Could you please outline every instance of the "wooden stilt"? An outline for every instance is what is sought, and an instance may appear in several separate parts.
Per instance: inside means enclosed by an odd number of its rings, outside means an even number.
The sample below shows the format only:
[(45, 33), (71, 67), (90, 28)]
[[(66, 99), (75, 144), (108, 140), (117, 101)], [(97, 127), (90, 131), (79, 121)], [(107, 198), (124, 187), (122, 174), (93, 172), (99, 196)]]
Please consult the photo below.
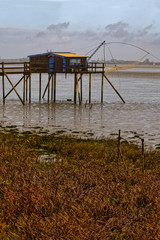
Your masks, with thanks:
[(103, 103), (103, 79), (104, 81), (103, 77), (103, 73), (102, 72), (102, 76), (101, 87), (101, 103)]
[(106, 76), (104, 73), (103, 75), (108, 82), (117, 94), (121, 99), (123, 102), (124, 103), (125, 103), (124, 99), (122, 97), (113, 85)]
[(43, 99), (50, 83), (50, 76), (49, 78), (50, 75), (48, 73), (48, 81), (45, 89), (42, 97)]
[(89, 73), (89, 104), (91, 104), (91, 73)]
[(26, 63), (24, 61), (24, 70), (23, 83), (23, 101), (25, 104), (25, 86), (26, 72)]
[(53, 102), (53, 90), (54, 92), (53, 87), (53, 72), (51, 75), (51, 102)]
[(4, 63), (2, 63), (2, 82), (3, 96), (3, 104), (5, 104), (5, 88), (4, 75)]
[(25, 104), (25, 82), (26, 76), (24, 72), (23, 81), (23, 101)]
[(81, 98), (79, 85), (78, 76), (76, 73), (76, 80), (78, 92), (79, 104), (81, 104)]
[(77, 73), (75, 73), (74, 82), (74, 102), (76, 105), (77, 95)]
[(30, 63), (29, 70), (29, 103), (31, 103), (31, 65)]
[(48, 102), (49, 104), (50, 96), (50, 79), (51, 77), (49, 73), (48, 76)]
[(54, 102), (56, 102), (56, 73), (54, 73)]
[(83, 97), (82, 93), (83, 95), (82, 88), (83, 85), (82, 80), (82, 73), (81, 75), (80, 85), (81, 87), (80, 86), (81, 92), (81, 103), (82, 101)]
[(26, 90), (25, 88), (26, 92), (26, 103), (28, 100), (28, 80), (29, 76), (27, 76), (26, 79)]
[(41, 77), (42, 77), (40, 72), (39, 77), (39, 102), (41, 102)]

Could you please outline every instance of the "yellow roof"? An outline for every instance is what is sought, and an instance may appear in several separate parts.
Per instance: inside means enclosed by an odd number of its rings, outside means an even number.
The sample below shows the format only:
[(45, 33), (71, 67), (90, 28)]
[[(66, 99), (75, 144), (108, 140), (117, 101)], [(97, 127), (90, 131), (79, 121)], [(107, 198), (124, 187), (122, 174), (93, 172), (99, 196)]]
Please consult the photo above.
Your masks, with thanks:
[(87, 57), (83, 55), (79, 55), (74, 53), (69, 53), (63, 52), (65, 53), (59, 53), (55, 52), (55, 54), (53, 51), (53, 54), (66, 57), (72, 57), (76, 58), (83, 57)]

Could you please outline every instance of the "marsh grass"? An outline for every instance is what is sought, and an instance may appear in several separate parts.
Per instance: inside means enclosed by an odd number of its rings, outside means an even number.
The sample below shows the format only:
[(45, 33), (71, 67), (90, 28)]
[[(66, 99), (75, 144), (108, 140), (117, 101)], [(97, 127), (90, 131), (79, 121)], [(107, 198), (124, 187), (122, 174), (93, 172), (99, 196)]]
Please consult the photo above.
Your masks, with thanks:
[[(143, 160), (142, 162), (141, 150), (139, 146), (125, 142), (121, 143), (121, 153), (127, 167), (126, 173), (123, 162), (120, 158), (117, 166), (117, 141), (113, 140), (84, 140), (67, 137), (48, 135), (15, 134), (6, 132), (0, 134), (0, 239), (53, 239), (60, 240), (65, 239), (72, 240), (87, 239), (85, 240), (110, 239), (108, 240), (117, 239), (148, 239), (160, 240), (160, 179), (159, 175), (160, 169), (160, 151), (155, 151), (145, 152), (145, 160), (144, 173), (142, 170)], [(39, 157), (43, 151), (49, 155), (56, 154), (56, 161), (44, 162), (40, 162)]]

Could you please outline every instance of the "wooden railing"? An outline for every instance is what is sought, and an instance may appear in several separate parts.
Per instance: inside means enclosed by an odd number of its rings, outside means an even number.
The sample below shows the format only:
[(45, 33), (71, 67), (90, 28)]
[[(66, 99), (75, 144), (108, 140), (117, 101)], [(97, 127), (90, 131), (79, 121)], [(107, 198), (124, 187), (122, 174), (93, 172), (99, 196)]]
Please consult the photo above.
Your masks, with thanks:
[(75, 65), (77, 64), (67, 67), (68, 66), (64, 67), (60, 66), (55, 68), (53, 63), (33, 62), (4, 62), (0, 63), (0, 75), (2, 75), (5, 73), (4, 72), (8, 74), (18, 74), (22, 73), (22, 74), (41, 73), (70, 73), (83, 72), (90, 73), (88, 72), (95, 73), (104, 72), (104, 64), (102, 63), (89, 63), (86, 65)]

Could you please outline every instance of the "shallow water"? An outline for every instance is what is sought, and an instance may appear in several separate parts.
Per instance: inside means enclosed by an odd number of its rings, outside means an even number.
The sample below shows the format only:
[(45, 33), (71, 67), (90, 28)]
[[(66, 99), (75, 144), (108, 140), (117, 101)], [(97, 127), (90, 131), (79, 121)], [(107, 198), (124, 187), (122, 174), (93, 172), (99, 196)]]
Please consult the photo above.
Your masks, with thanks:
[[(57, 79), (57, 103), (47, 103), (46, 99), (39, 104), (38, 101), (38, 76), (32, 76), (32, 105), (27, 104), (23, 107), (14, 92), (6, 100), (5, 107), (3, 104), (1, 99), (0, 109), (0, 118), (1, 126), (17, 125), (17, 128), (21, 131), (30, 130), (34, 132), (45, 132), (46, 130), (50, 132), (56, 132), (66, 134), (71, 134), (85, 138), (92, 137), (98, 138), (105, 137), (117, 137), (118, 130), (121, 129), (122, 135), (123, 138), (129, 141), (140, 143), (143, 137), (147, 146), (156, 147), (160, 142), (159, 120), (160, 118), (160, 78), (143, 78), (143, 74), (139, 73), (139, 78), (134, 77), (127, 73), (125, 77), (111, 76), (109, 78), (126, 101), (125, 105), (105, 80), (104, 84), (104, 104), (100, 105), (101, 79), (101, 75), (93, 75), (92, 80), (92, 105), (85, 104), (88, 99), (88, 76), (84, 76), (83, 81), (83, 104), (79, 106), (65, 100), (69, 99), (73, 99), (73, 88), (74, 76), (72, 75), (66, 78), (62, 75), (59, 75)], [(43, 92), (47, 83), (47, 75), (43, 74)], [(19, 79), (14, 76), (10, 76), (14, 83)], [(22, 84), (16, 89), (22, 94)], [(6, 82), (6, 92), (11, 88)], [(2, 91), (0, 97), (2, 100)]]

